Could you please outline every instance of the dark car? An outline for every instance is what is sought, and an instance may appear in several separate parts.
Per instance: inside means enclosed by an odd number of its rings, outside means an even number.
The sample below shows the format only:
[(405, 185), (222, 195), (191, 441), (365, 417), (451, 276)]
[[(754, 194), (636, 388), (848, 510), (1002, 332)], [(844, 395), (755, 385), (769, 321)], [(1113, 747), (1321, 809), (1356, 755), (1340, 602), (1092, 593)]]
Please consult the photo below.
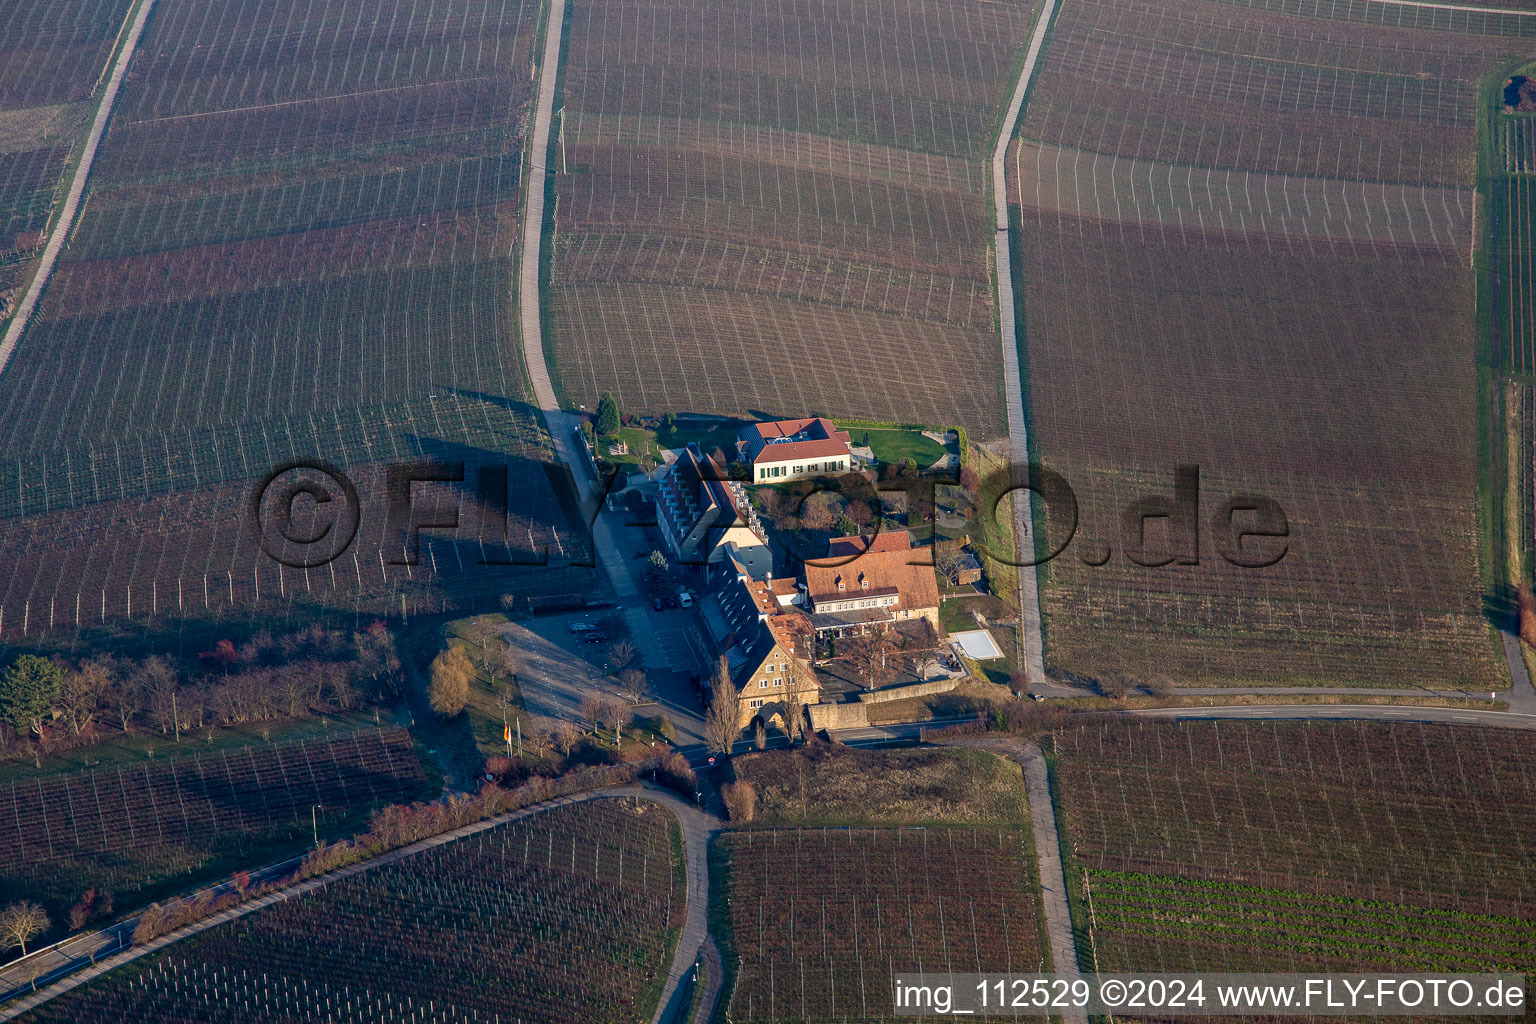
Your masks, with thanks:
[(595, 631), (584, 634), (583, 638), (586, 643), (591, 644), (599, 644), (607, 642), (607, 637), (603, 634)]
[(666, 607), (669, 609), (677, 609), (679, 606), (679, 602), (676, 595), (668, 594), (665, 599)]

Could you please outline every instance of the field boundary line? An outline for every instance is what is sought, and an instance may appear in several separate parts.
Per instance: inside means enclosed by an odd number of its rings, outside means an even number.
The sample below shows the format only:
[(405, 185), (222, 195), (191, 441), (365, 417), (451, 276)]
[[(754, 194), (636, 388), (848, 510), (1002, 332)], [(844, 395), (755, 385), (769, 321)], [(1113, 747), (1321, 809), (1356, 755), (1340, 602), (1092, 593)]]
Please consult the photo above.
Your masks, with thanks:
[(1471, 13), (1477, 13), (1531, 17), (1536, 16), (1536, 11), (1526, 10), (1469, 6), (1449, 3), (1431, 2), (1431, 0), (1366, 0), (1366, 2), (1398, 6), (1435, 9)]
[[(155, 118), (145, 118), (127, 123), (134, 125), (157, 125), (197, 118), (271, 110), (325, 102), (383, 95), (420, 89), (421, 85), (403, 85), (379, 89), (331, 95), (318, 95), (292, 100), (179, 114)], [(498, 76), (482, 75), (468, 78), (446, 80), (440, 84), (462, 85), (470, 83), (494, 80)]]
[(430, 849), (515, 821), (562, 807), (598, 799), (618, 799), (637, 796), (673, 811), (683, 832), (686, 858), (687, 828), (680, 815), (665, 798), (671, 794), (651, 791), (650, 787), (637, 788), (632, 782), (618, 786), (561, 797), (461, 827), (297, 883), (184, 926), (140, 946), (135, 946), (98, 961), (87, 969), (76, 972), (0, 1010), (0, 1022), (11, 1020), (112, 970), (214, 927), (237, 919), (251, 913), (375, 868), (388, 866)]
[(72, 231), (84, 190), (129, 64), (136, 51), (155, 0), (142, 0), (131, 30), (114, 66), (98, 107), (92, 127), (74, 174), (61, 214), (50, 236), (42, 258), (29, 286), (0, 343), (0, 375), (4, 372), (43, 292), (46, 288), (59, 256)]
[(1164, 718), (1291, 721), (1347, 721), (1416, 722), (1436, 724), (1457, 724), (1465, 722), (1486, 727), (1536, 730), (1536, 712), (1498, 711), (1467, 708), (1445, 708), (1410, 705), (1352, 705), (1276, 704), (1272, 705), (1221, 705), (1205, 707), (1147, 708), (1117, 710), (1108, 713), (1119, 715)]
[[(1023, 409), (1023, 388), (1012, 277), (1006, 183), (1006, 152), (1015, 130), (1059, 0), (1044, 0), (992, 154), (992, 185), (995, 220), (994, 250), (999, 326), (1012, 461), (1016, 465), (1029, 458), (1028, 434)], [(1024, 666), (1029, 683), (1045, 682), (1041, 615), (1036, 568), (1033, 564), (1020, 566), (1019, 578), (1020, 632)], [(1016, 550), (1020, 561), (1033, 561), (1034, 543), (1031, 492), (1020, 488), (1012, 496)]]

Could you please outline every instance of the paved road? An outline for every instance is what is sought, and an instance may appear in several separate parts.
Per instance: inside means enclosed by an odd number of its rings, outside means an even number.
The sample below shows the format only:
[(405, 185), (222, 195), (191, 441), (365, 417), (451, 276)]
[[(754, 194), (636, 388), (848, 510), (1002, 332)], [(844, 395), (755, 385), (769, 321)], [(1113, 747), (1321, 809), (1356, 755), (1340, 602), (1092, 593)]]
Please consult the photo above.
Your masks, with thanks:
[(543, 54), (539, 66), (539, 78), (530, 151), (530, 171), (526, 190), (519, 276), (520, 341), (526, 372), (560, 461), (571, 469), (581, 499), (596, 500), (597, 484), (585, 460), (578, 457), (572, 441), (570, 420), (561, 410), (552, 386), (542, 342), (540, 263), (550, 133), (566, 2), (562, 0), (551, 0)]
[[(551, 0), (535, 107), (519, 269), (519, 303), (522, 355), (526, 373), (559, 461), (569, 468), (585, 513), (602, 499), (602, 489), (589, 461), (574, 438), (575, 418), (562, 411), (552, 385), (542, 336), (540, 266), (550, 134), (566, 0)], [(672, 666), (656, 638), (656, 629), (628, 564), (635, 531), (624, 527), (625, 515), (603, 512), (595, 517), (592, 536), (596, 556), (609, 579), (645, 664), (653, 669), (667, 666), (691, 673), (689, 666)]]
[[(711, 834), (721, 826), (720, 820), (683, 801), (669, 792), (648, 786), (643, 788), (643, 796), (670, 808), (681, 822), (687, 872), (687, 906), (684, 925), (675, 950), (673, 960), (653, 1018), (653, 1024), (660, 1024), (679, 985), (702, 957), (719, 964), (719, 953), (708, 931), (708, 914), (709, 878), (707, 852)], [(719, 992), (718, 971), (706, 971), (706, 991), (696, 1021), (707, 1022), (712, 1015)], [(641, 790), (638, 786), (612, 791), (618, 794)], [(712, 987), (707, 983), (712, 974), (716, 980)]]
[(1536, 11), (1522, 10), (1514, 10), (1503, 8), (1468, 6), (1451, 3), (1429, 2), (1429, 0), (1367, 0), (1371, 2), (1397, 6), (1491, 14), (1525, 16), (1536, 16)]
[[(1175, 686), (1169, 694), (1176, 697), (1201, 696), (1236, 697), (1255, 696), (1353, 695), (1359, 697), (1402, 697), (1439, 698), (1455, 700), (1488, 700), (1490, 692), (1496, 695), (1494, 699), (1508, 701), (1513, 709), (1516, 691), (1467, 690), (1463, 689), (1449, 690), (1414, 687), (1389, 688), (1333, 686), (1216, 686), (1196, 687)], [(1077, 698), (1099, 696), (1097, 692), (1089, 688), (1047, 683), (1031, 686), (1031, 692), (1050, 697)], [(1531, 703), (1536, 703), (1536, 692), (1531, 692)]]
[[(1048, 770), (1043, 754), (1036, 742), (1015, 737), (996, 737), (980, 736), (953, 740), (954, 745), (986, 749), (1011, 758), (1022, 766), (1029, 804), (1032, 834), (1040, 880), (1042, 904), (1046, 922), (1052, 972), (1075, 979), (1080, 972), (1067, 895), (1064, 871), (1060, 856), (1060, 844), (1049, 787)], [(1086, 1013), (1070, 1012), (1063, 1015), (1063, 1024), (1087, 1024)]]
[[(7, 998), (20, 990), (45, 986), (53, 980), (120, 950), (128, 945), (139, 919), (137, 915), (103, 929), (74, 936), (11, 962), (0, 968), (0, 999)], [(251, 871), (250, 876), (253, 885), (265, 882), (291, 871), (297, 867), (303, 857), (294, 857), (279, 863)], [(219, 896), (230, 891), (234, 885), (227, 881), (197, 891), (191, 895)]]
[[(637, 796), (666, 806), (680, 817), (688, 875), (686, 919), (660, 1005), (664, 1005), (677, 981), (691, 966), (707, 937), (707, 841), (713, 819), (656, 786), (632, 784), (625, 786), (572, 795), (474, 823), (276, 891), (184, 927), (145, 944), (122, 950), (0, 1008), (0, 1022), (8, 1021), (99, 976), (167, 946), (266, 907), (360, 873), (393, 864), (416, 854), (516, 820), (526, 818), (558, 807), (598, 799)], [(131, 932), (132, 921), (124, 923)]]
[[(992, 159), (992, 183), (996, 228), (994, 248), (1002, 354), (1012, 460), (1018, 465), (1028, 460), (1028, 435), (1023, 409), (1023, 384), (1019, 356), (1009, 246), (1005, 167), (1007, 147), (1012, 137), (1058, 0), (1046, 0), (1039, 16), (997, 140)], [(1037, 575), (1033, 566), (1020, 568), (1020, 632), (1026, 672), (1031, 681), (1045, 680)], [(1019, 489), (1013, 493), (1016, 543), (1020, 553), (1034, 552), (1031, 492)]]
[(1386, 705), (1268, 705), (1235, 707), (1142, 709), (1113, 712), (1132, 716), (1179, 720), (1229, 719), (1236, 720), (1365, 720), (1395, 722), (1420, 722), (1459, 725), (1477, 725), (1530, 730), (1536, 731), (1536, 714), (1507, 711), (1491, 711), (1430, 707), (1397, 707)]
[(1536, 713), (1536, 688), (1533, 684), (1521, 650), (1521, 645), (1517, 636), (1507, 630), (1500, 630), (1501, 640), (1511, 677), (1511, 688), (1505, 697), (1511, 711), (1526, 713)]
[(4, 371), (50, 279), (58, 258), (71, 233), (98, 148), (103, 137), (123, 79), (142, 36), (143, 31), (154, 4), (154, 0), (142, 0), (97, 109), (93, 123), (60, 214), (33, 279), (0, 343), (0, 374)]

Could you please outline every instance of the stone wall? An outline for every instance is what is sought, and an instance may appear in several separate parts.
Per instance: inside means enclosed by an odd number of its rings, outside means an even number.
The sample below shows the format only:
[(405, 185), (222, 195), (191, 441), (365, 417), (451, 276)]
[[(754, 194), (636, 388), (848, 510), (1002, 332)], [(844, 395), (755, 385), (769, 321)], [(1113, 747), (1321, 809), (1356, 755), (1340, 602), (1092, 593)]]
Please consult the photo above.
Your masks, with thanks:
[(859, 703), (823, 703), (810, 706), (809, 711), (813, 730), (834, 730), (869, 727), (867, 706)]
[(863, 692), (858, 695), (860, 703), (880, 703), (948, 692), (954, 689), (962, 677), (895, 686), (873, 691)]

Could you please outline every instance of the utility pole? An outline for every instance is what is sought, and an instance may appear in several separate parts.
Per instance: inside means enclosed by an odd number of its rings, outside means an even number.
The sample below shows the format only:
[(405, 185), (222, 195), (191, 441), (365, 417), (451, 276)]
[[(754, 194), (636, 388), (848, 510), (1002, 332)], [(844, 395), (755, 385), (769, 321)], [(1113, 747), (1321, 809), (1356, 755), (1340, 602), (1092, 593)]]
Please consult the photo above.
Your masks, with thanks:
[(559, 133), (559, 140), (561, 159), (561, 174), (567, 174), (565, 131), (565, 108), (563, 104), (556, 114), (560, 118)]
[(315, 846), (319, 847), (317, 819), (317, 805), (312, 805), (312, 829), (314, 838)]

